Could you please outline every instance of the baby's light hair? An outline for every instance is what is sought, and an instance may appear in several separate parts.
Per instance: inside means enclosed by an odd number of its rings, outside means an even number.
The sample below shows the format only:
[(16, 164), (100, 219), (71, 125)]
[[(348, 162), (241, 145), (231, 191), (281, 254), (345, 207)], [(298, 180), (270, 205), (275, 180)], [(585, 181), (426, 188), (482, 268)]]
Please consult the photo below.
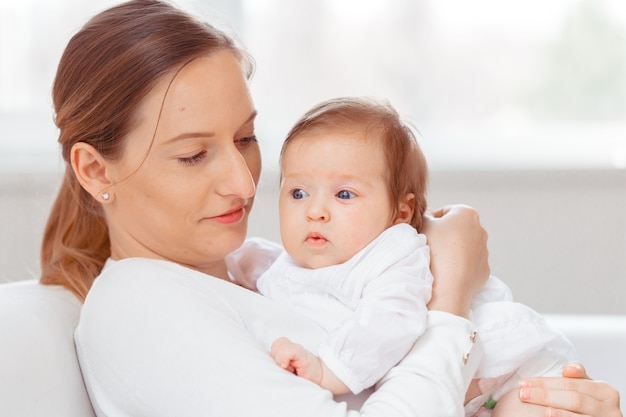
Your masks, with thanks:
[(281, 159), (290, 143), (296, 138), (304, 134), (350, 129), (364, 132), (363, 138), (373, 138), (381, 140), (385, 154), (385, 159), (389, 174), (388, 183), (391, 200), (394, 204), (392, 215), (396, 215), (399, 208), (399, 204), (407, 194), (411, 193), (415, 196), (414, 209), (410, 224), (420, 232), (422, 224), (422, 218), (427, 206), (426, 200), (428, 179), (428, 171), (426, 159), (417, 141), (414, 128), (402, 120), (395, 108), (385, 101), (362, 97), (339, 97), (319, 103), (303, 115), (290, 130), (282, 146)]

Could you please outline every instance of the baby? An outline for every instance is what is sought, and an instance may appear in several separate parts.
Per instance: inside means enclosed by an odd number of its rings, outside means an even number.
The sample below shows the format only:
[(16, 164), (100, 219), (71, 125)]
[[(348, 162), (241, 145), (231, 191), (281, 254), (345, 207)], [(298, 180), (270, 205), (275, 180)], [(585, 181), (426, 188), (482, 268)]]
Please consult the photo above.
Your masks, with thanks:
[[(271, 347), (271, 355), (280, 366), (314, 382), (336, 394), (357, 393), (373, 385), (406, 354), (424, 330), (433, 279), (429, 269), (429, 249), (424, 235), (419, 233), (426, 203), (428, 169), (425, 158), (412, 131), (389, 104), (363, 98), (337, 98), (319, 104), (304, 115), (289, 132), (281, 152), (281, 186), (279, 200), (281, 238), (285, 250), (257, 282), (258, 289), (263, 295), (283, 303), (313, 319), (328, 332), (328, 339), (313, 353), (285, 338), (278, 338)], [(563, 364), (575, 356), (571, 344), (559, 333), (547, 327), (540, 315), (523, 305), (513, 302), (509, 288), (494, 276), (472, 301), (472, 317), (485, 347), (485, 357), (466, 397), (466, 414), (488, 413), (502, 395), (516, 388), (519, 376), (558, 375)]]

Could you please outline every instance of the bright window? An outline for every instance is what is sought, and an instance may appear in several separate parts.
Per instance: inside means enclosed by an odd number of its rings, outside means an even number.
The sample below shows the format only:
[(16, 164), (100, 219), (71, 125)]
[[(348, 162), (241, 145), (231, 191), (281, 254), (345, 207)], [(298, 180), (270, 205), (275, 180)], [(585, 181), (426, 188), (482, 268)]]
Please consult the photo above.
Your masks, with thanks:
[[(314, 2), (285, 0), (187, 1), (177, 3), (221, 24), (229, 22), (257, 61), (257, 70), (251, 86), (259, 113), (258, 128), (267, 169), (274, 167), (282, 139), (294, 120), (316, 102), (338, 95), (369, 95), (388, 98), (422, 133), (421, 141), (433, 169), (626, 168), (626, 3), (622, 0), (529, 0), (522, 2), (502, 2), (491, 0), (322, 0)], [(97, 11), (117, 2), (108, 0), (78, 1), (0, 0), (0, 171), (56, 170), (60, 167), (50, 96), (55, 67), (67, 41), (86, 19)]]

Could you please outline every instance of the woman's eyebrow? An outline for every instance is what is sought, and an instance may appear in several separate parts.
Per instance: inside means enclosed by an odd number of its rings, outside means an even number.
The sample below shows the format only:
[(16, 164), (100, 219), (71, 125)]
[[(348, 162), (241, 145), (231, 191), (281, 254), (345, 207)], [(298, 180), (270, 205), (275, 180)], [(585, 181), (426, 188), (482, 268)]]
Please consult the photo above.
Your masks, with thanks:
[(164, 142), (163, 143), (163, 144), (167, 144), (186, 139), (193, 138), (197, 138), (204, 137), (208, 138), (216, 136), (215, 135), (215, 133), (211, 132), (185, 132), (171, 138)]
[[(181, 140), (192, 138), (209, 138), (215, 136), (215, 132), (184, 132), (171, 138), (162, 143), (167, 144)], [(257, 111), (255, 109), (251, 114), (242, 124), (241, 126), (244, 126), (249, 123), (255, 119), (257, 115)]]

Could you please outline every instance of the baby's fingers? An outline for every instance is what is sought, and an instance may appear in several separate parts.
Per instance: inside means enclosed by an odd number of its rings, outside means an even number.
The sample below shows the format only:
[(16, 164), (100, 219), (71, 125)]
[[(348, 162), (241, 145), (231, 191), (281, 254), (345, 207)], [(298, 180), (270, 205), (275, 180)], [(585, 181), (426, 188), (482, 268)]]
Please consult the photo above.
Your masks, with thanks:
[(291, 364), (294, 357), (297, 345), (292, 342), (288, 339), (284, 337), (281, 337), (273, 342), (270, 351), (270, 355), (278, 365), (287, 370), (294, 373), (294, 369)]

